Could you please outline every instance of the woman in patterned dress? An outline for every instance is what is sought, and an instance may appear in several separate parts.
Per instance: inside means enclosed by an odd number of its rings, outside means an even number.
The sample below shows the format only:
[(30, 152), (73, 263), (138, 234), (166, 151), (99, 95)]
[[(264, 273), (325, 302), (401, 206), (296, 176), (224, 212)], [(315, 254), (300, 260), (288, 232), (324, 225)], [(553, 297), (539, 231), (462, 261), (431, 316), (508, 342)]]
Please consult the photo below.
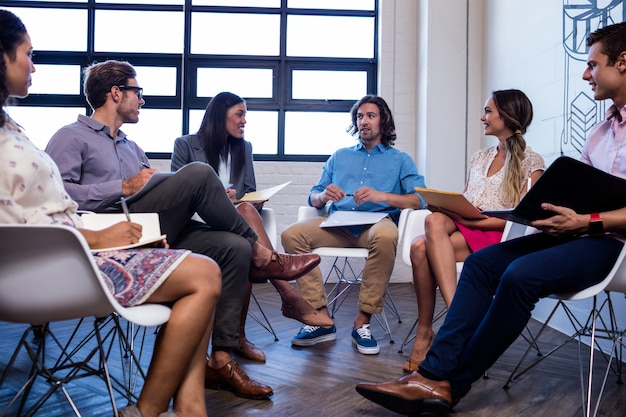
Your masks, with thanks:
[[(546, 168), (541, 156), (527, 147), (523, 135), (531, 122), (533, 114), (531, 102), (523, 92), (511, 89), (495, 91), (486, 102), (481, 119), (485, 134), (497, 137), (499, 145), (477, 151), (472, 158), (464, 195), (479, 211), (513, 208)], [(457, 281), (456, 262), (462, 262), (470, 253), (492, 244), (500, 242), (506, 221), (495, 218), (468, 220), (450, 212), (432, 208), (434, 212), (425, 218), (425, 235), (416, 237), (412, 242), (410, 251), (414, 286), (418, 304), (418, 322), (413, 350), (403, 367), (404, 372), (409, 373), (416, 370), (428, 351), (434, 337), (432, 326), (437, 286), (445, 302), (449, 306), (455, 293)]]
[[(169, 250), (163, 241), (164, 248), (124, 250), (103, 250), (94, 254), (96, 262), (115, 297), (123, 306), (134, 306), (145, 302), (170, 304), (172, 311), (169, 321), (160, 330), (145, 383), (137, 404), (120, 410), (120, 415), (128, 417), (207, 416), (203, 384), (207, 350), (215, 308), (221, 292), (221, 271), (212, 259), (182, 250)], [(0, 223), (64, 224), (77, 227), (92, 249), (113, 247), (136, 243), (141, 237), (141, 225), (130, 222), (122, 222), (101, 231), (82, 230), (81, 220), (76, 214), (77, 205), (66, 193), (57, 167), (50, 157), (32, 144), (23, 131), (5, 112), (4, 106), (11, 97), (26, 97), (31, 81), (31, 74), (36, 71), (32, 61), (32, 47), (30, 38), (21, 20), (10, 12), (0, 9), (0, 48), (3, 58), (0, 62), (0, 196)], [(172, 398), (176, 414), (167, 412)]]

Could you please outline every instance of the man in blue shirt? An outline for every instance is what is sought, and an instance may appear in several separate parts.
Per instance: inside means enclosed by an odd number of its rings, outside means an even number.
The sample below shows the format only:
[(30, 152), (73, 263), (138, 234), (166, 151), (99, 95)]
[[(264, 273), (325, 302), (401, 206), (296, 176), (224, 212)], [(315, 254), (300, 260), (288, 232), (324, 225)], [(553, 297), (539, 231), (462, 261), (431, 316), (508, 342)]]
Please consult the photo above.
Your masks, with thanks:
[[(398, 236), (397, 223), (401, 209), (408, 208), (420, 209), (423, 204), (413, 187), (425, 187), (423, 177), (418, 173), (414, 160), (407, 154), (392, 147), (396, 138), (394, 119), (388, 105), (380, 96), (365, 96), (354, 105), (351, 111), (352, 123), (349, 130), (352, 135), (358, 134), (359, 143), (355, 146), (338, 150), (325, 162), (320, 180), (310, 191), (309, 204), (320, 209), (329, 203), (329, 214), (338, 211), (386, 212), (389, 216), (372, 225), (343, 227), (319, 228), (324, 218), (316, 218), (291, 225), (282, 234), (282, 243), (287, 253), (309, 253), (317, 247), (355, 247), (366, 248), (370, 251), (364, 267), (358, 305), (359, 311), (354, 321), (352, 336), (359, 352), (363, 354), (378, 354), (379, 347), (369, 328), (371, 315), (382, 312), (384, 294), (394, 266)], [(328, 301), (319, 267), (296, 280), (301, 294), (308, 301), (321, 313), (329, 316), (327, 305)], [(322, 327), (305, 325), (292, 340), (292, 344), (298, 346), (309, 346), (322, 342), (336, 339), (336, 326)]]

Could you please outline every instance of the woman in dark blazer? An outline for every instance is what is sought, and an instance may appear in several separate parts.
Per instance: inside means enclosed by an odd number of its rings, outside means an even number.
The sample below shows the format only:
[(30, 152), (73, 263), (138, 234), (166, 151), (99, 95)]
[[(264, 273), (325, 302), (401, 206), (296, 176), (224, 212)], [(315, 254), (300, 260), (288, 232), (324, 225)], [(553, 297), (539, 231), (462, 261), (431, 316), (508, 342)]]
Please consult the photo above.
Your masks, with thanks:
[[(207, 163), (212, 166), (225, 185), (225, 189), (230, 198), (234, 200), (241, 198), (245, 193), (256, 191), (252, 146), (250, 142), (244, 140), (245, 117), (247, 110), (245, 102), (241, 97), (229, 92), (223, 92), (216, 95), (208, 104), (200, 127), (197, 133), (180, 137), (176, 139), (170, 168), (174, 171), (189, 163), (197, 161)], [(283, 315), (309, 325), (318, 326), (329, 326), (333, 323), (316, 311), (288, 281), (269, 280), (281, 295)], [(245, 337), (245, 324), (251, 292), (251, 284), (249, 283), (243, 303), (240, 325), (239, 346), (234, 352), (248, 359), (265, 362), (265, 354)], [(265, 231), (259, 212), (264, 204), (239, 203), (236, 208), (258, 235), (259, 243), (273, 250), (271, 242)]]

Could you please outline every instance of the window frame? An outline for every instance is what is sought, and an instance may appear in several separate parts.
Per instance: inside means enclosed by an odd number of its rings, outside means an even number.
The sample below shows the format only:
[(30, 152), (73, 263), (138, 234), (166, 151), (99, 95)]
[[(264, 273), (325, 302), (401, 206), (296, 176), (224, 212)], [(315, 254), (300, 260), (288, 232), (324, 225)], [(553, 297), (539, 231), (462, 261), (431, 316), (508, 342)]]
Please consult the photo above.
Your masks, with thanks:
[[(292, 99), (292, 70), (361, 71), (367, 74), (367, 94), (377, 94), (379, 5), (375, 0), (374, 10), (295, 9), (287, 7), (288, 0), (281, 0), (279, 8), (255, 7), (207, 6), (192, 5), (192, 0), (184, 0), (184, 5), (97, 3), (93, 0), (87, 0), (83, 3), (54, 1), (20, 0), (22, 1), (0, 1), (0, 7), (18, 8), (79, 9), (87, 10), (87, 50), (78, 52), (62, 51), (34, 51), (34, 65), (44, 64), (80, 65), (81, 70), (92, 63), (112, 59), (126, 60), (136, 66), (172, 67), (176, 69), (176, 96), (154, 96), (145, 91), (146, 103), (143, 107), (149, 109), (182, 109), (182, 134), (193, 132), (197, 127), (189, 126), (189, 115), (191, 110), (204, 110), (210, 97), (198, 97), (197, 92), (197, 68), (271, 68), (274, 75), (271, 99), (245, 98), (249, 110), (278, 111), (278, 150), (276, 154), (255, 154), (255, 161), (325, 161), (329, 155), (285, 155), (285, 113), (289, 111), (332, 112), (349, 112), (355, 100), (332, 100)], [(97, 10), (173, 11), (184, 13), (184, 45), (182, 54), (168, 53), (159, 54), (145, 53), (95, 52), (94, 45), (95, 14)], [(280, 14), (280, 51), (278, 56), (190, 54), (191, 34), (191, 14), (201, 12), (272, 14)], [(373, 58), (290, 57), (286, 55), (287, 15), (370, 17), (374, 19)], [(60, 94), (31, 94), (19, 102), (29, 106), (85, 107), (87, 116), (93, 113), (86, 101), (81, 78), (80, 95)], [(150, 159), (171, 159), (171, 152), (152, 152), (145, 150)]]

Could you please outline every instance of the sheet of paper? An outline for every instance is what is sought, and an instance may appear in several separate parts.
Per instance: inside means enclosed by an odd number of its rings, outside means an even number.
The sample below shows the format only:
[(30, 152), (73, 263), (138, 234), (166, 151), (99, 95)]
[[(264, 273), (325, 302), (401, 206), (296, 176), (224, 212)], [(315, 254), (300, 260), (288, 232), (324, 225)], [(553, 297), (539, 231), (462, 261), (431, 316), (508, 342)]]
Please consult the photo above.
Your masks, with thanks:
[(262, 190), (258, 190), (254, 192), (246, 193), (241, 199), (237, 200), (233, 200), (234, 203), (245, 202), (255, 203), (259, 203), (264, 202), (268, 200), (274, 195), (292, 182), (293, 181), (289, 181), (282, 184)]
[(374, 224), (388, 216), (388, 213), (384, 212), (349, 211), (335, 211), (324, 220), (320, 225), (321, 228), (363, 225)]

